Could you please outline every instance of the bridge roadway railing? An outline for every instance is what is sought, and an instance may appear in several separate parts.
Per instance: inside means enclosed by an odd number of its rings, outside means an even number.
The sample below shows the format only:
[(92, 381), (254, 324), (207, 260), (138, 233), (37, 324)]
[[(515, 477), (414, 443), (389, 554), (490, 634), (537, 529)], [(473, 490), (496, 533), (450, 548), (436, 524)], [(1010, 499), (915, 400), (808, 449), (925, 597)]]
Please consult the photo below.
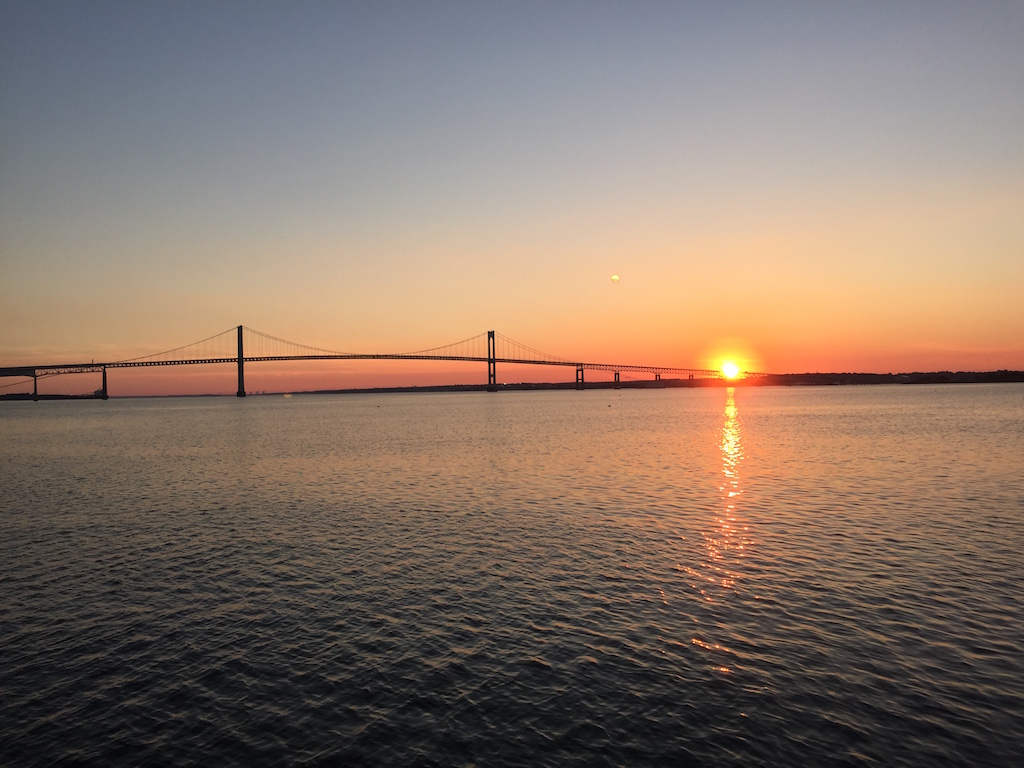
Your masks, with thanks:
[[(454, 361), (487, 363), (492, 360), (496, 363), (522, 365), (538, 365), (581, 368), (589, 370), (666, 374), (689, 374), (710, 378), (721, 377), (721, 372), (715, 370), (658, 366), (509, 358), (490, 358), (482, 356), (395, 354), (382, 353), (372, 354), (352, 354), (247, 356), (242, 358), (245, 363), (281, 361), (316, 360), (411, 360)], [(39, 377), (78, 373), (101, 373), (103, 369), (172, 366), (204, 364), (237, 364), (237, 357), (219, 357), (175, 360), (146, 360), (93, 363), (0, 367), (0, 377)]]

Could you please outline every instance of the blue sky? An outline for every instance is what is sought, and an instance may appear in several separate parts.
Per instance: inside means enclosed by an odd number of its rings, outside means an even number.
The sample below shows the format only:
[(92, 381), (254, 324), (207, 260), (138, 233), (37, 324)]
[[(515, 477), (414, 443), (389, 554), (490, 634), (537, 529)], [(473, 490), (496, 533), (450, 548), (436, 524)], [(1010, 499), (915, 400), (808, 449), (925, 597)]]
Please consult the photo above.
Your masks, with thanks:
[(417, 349), (495, 328), (544, 350), (595, 358), (636, 353), (666, 364), (699, 365), (729, 348), (770, 370), (1024, 367), (1024, 45), (1022, 3), (6, 3), (0, 9), (0, 356), (9, 361), (145, 352), (188, 342), (240, 323), (302, 342), (344, 349)]

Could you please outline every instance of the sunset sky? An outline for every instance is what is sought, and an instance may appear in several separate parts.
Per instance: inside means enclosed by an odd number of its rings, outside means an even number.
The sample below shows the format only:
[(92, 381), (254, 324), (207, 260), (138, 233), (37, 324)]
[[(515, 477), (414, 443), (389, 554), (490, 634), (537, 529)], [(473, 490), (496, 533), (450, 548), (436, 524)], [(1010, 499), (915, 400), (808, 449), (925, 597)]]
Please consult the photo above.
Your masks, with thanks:
[[(711, 367), (729, 355), (749, 370), (777, 372), (1024, 369), (1024, 3), (440, 2), (378, 3), (284, 2), (7, 2), (0, 3), (0, 365), (123, 359), (179, 346), (241, 324), (282, 338), (342, 351), (399, 352), (440, 345), (491, 329), (558, 356), (597, 361)], [(351, 365), (308, 369), (310, 383), (349, 385), (486, 381), (486, 368)], [(232, 370), (190, 372), (200, 391), (233, 391)], [(167, 391), (175, 371), (137, 377), (124, 393)], [(99, 381), (76, 375), (46, 390), (91, 391)], [(281, 372), (282, 388), (302, 388), (307, 368)], [(540, 370), (539, 379), (573, 378), (573, 371)], [(277, 386), (269, 372), (254, 388)]]

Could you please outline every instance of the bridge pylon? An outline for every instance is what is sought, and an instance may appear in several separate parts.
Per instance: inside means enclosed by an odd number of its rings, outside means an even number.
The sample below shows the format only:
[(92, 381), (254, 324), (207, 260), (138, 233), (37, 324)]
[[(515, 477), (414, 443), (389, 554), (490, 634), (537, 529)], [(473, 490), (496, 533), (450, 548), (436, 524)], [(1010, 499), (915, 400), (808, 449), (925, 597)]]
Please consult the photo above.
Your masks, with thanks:
[(244, 372), (243, 332), (243, 325), (237, 326), (237, 362), (238, 386), (237, 397), (245, 397)]
[(496, 351), (495, 330), (488, 330), (488, 382), (487, 391), (492, 392), (497, 391), (496, 372)]
[(582, 364), (577, 364), (576, 369), (576, 389), (581, 390), (585, 388), (584, 375), (584, 368)]

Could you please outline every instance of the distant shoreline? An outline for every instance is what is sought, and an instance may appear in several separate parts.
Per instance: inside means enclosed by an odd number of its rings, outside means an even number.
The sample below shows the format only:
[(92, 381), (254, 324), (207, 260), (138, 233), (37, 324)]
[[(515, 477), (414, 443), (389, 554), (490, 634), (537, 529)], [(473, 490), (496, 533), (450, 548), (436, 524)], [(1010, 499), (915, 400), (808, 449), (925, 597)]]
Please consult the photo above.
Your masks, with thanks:
[[(955, 384), (1024, 382), (1024, 371), (999, 370), (987, 372), (923, 372), (892, 374), (858, 373), (822, 373), (772, 374), (733, 381), (721, 379), (671, 379), (622, 381), (618, 383), (602, 381), (585, 383), (584, 389), (647, 389), (768, 386), (836, 386), (902, 384), (912, 385), (929, 384)], [(363, 394), (469, 392), (488, 391), (487, 384), (453, 384), (441, 385), (333, 389), (284, 392), (254, 392), (249, 396), (294, 394), (309, 395), (332, 394)], [(576, 382), (548, 382), (544, 383), (517, 383), (499, 384), (496, 391), (521, 391), (576, 390)], [(0, 394), (0, 401), (63, 400), (84, 400), (101, 399), (97, 394), (70, 395), (40, 394), (35, 399), (31, 393)], [(200, 394), (179, 395), (140, 395), (122, 396), (122, 399), (141, 397), (232, 397), (236, 395)]]

